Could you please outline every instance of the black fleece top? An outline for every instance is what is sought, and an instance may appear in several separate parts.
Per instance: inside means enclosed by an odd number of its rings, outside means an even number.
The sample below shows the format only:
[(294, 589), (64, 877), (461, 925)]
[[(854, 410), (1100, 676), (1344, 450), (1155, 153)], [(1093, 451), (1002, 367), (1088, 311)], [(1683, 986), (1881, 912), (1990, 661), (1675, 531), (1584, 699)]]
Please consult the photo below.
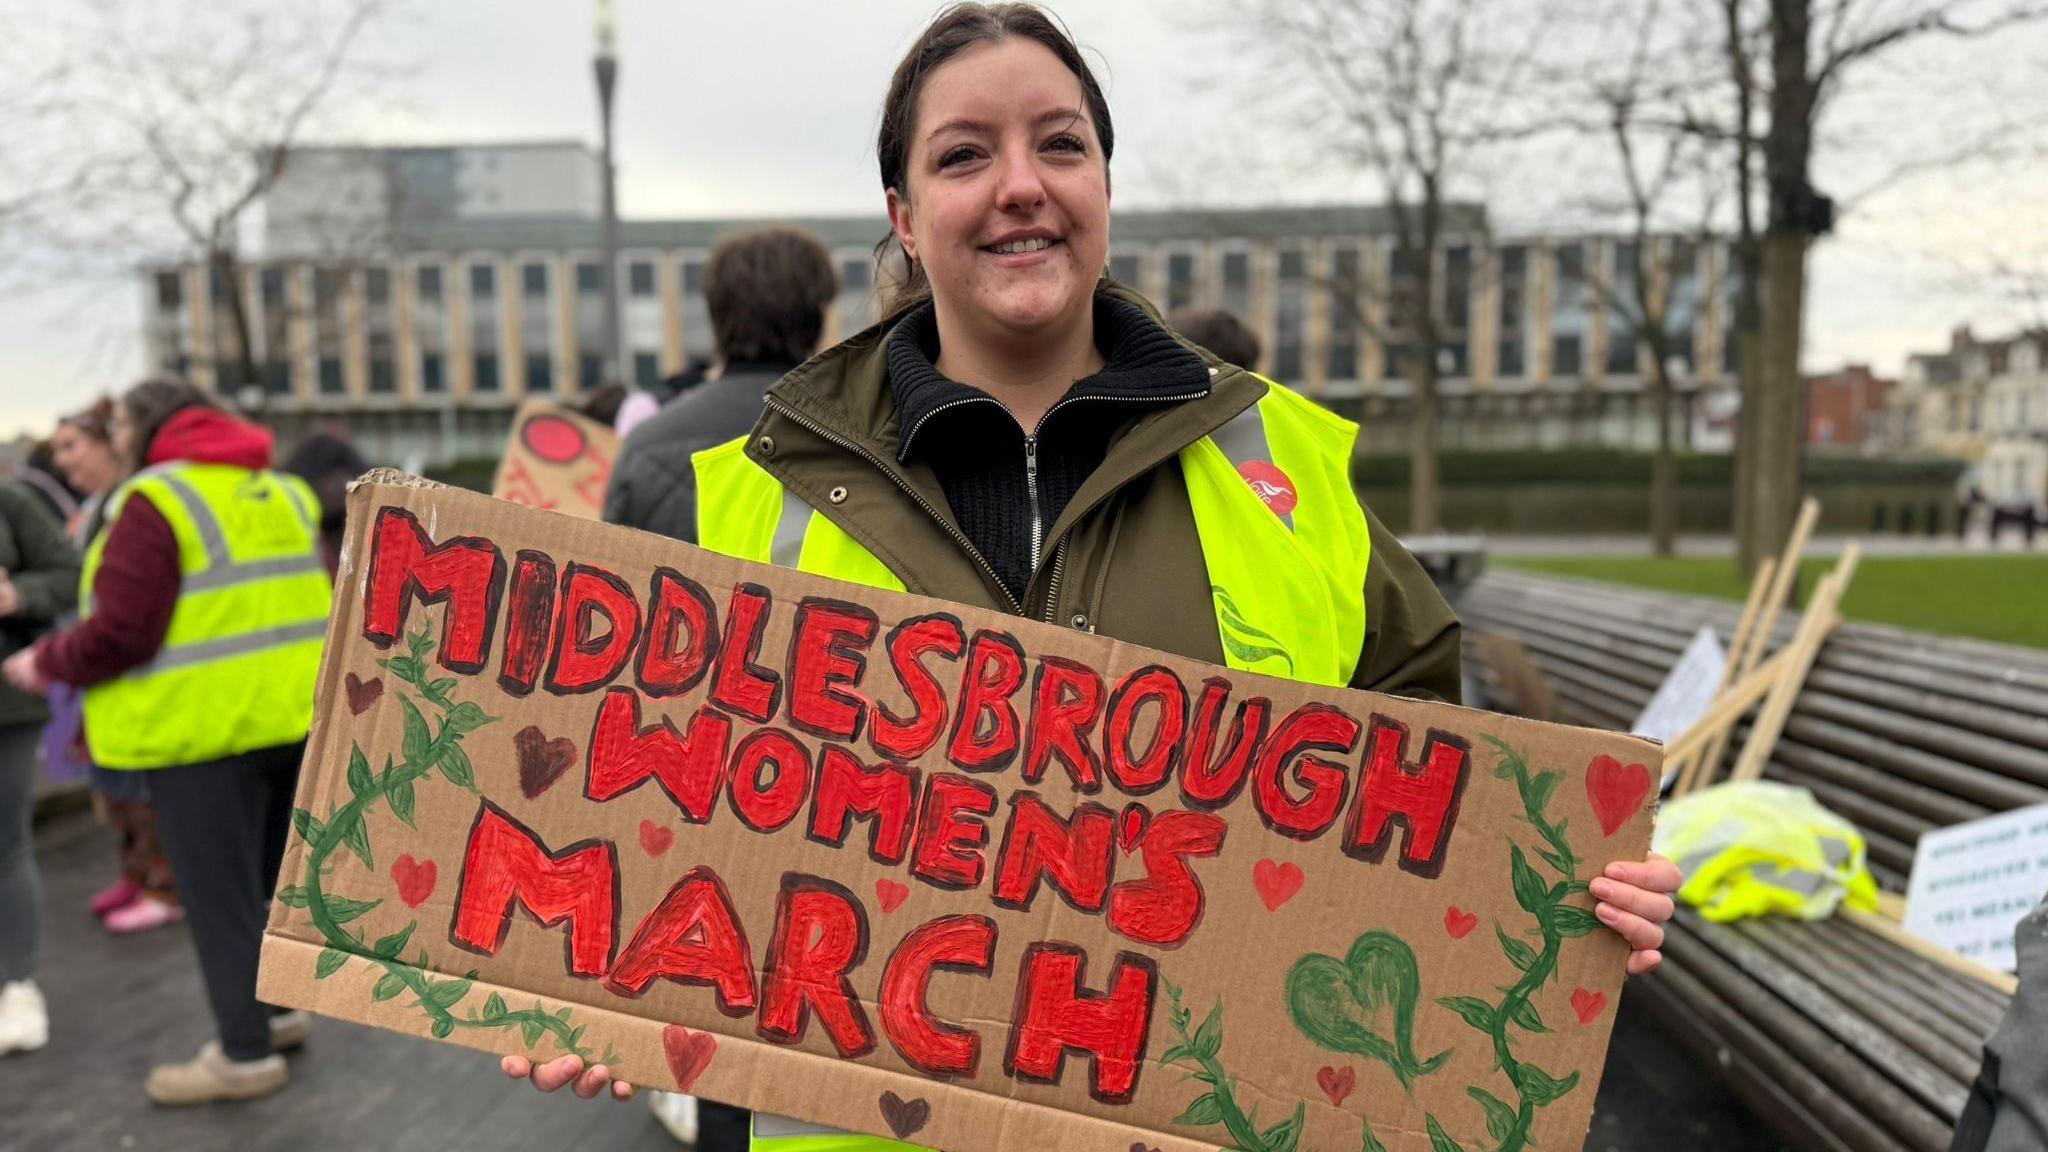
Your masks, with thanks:
[[(928, 304), (904, 317), (888, 334), (887, 361), (891, 388), (900, 420), (899, 461), (922, 460), (934, 470), (956, 522), (1013, 597), (1022, 602), (1036, 565), (1051, 554), (1051, 529), (1077, 490), (1106, 457), (1110, 443), (1129, 422), (1143, 412), (1205, 396), (1210, 389), (1206, 363), (1136, 305), (1099, 294), (1094, 301), (1095, 340), (1106, 364), (1100, 372), (1075, 382), (1029, 436), (1000, 402), (983, 390), (947, 378), (934, 367), (940, 349), (934, 307)], [(1026, 465), (1035, 440), (1039, 556), (1033, 556), (1033, 492)]]

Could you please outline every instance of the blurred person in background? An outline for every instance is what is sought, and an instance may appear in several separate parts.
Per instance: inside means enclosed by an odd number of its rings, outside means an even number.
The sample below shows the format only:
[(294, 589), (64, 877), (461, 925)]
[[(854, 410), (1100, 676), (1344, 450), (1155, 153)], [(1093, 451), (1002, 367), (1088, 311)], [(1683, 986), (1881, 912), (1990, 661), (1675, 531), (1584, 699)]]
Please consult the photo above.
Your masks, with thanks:
[[(183, 913), (169, 863), (158, 838), (155, 811), (149, 800), (146, 774), (114, 771), (92, 765), (83, 739), (82, 691), (71, 685), (55, 681), (49, 695), (51, 717), (42, 738), (45, 764), (74, 763), (87, 771), (103, 803), (107, 820), (117, 832), (119, 872), (115, 880), (92, 897), (88, 907), (116, 935), (143, 932), (183, 920)], [(67, 530), (72, 544), (82, 552), (104, 527), (104, 502), (124, 472), (112, 442), (113, 402), (104, 396), (93, 405), (62, 420), (52, 440), (54, 464), (83, 499)]]
[(289, 1077), (281, 1052), (304, 1042), (311, 1023), (304, 1013), (279, 1013), (256, 1000), (256, 974), (265, 912), (288, 833), (294, 788), (309, 724), (331, 586), (320, 555), (318, 498), (302, 480), (272, 470), (272, 434), (219, 409), (205, 393), (182, 381), (151, 379), (122, 396), (114, 425), (114, 445), (134, 474), (108, 499), (105, 530), (94, 538), (83, 560), (81, 621), (0, 665), (9, 684), (40, 693), (55, 679), (83, 687), (85, 739), (95, 762), (113, 770), (148, 772), (162, 842), (176, 872), (218, 1035), (190, 1061), (157, 1067), (148, 1076), (148, 1096), (164, 1106), (258, 1097), (282, 1089)]
[(1256, 371), (1261, 352), (1261, 343), (1256, 333), (1234, 314), (1224, 309), (1203, 309), (1190, 307), (1177, 310), (1170, 314), (1167, 321), (1168, 326), (1192, 343), (1206, 349), (1221, 361), (1249, 372)]
[(336, 572), (346, 524), (346, 498), (348, 486), (371, 467), (344, 428), (331, 426), (316, 431), (299, 442), (281, 466), (281, 470), (304, 480), (312, 489), (318, 500), (322, 555), (331, 578)]
[(37, 496), (60, 524), (68, 525), (79, 512), (80, 495), (65, 479), (56, 464), (53, 439), (36, 442), (16, 472), (15, 479)]
[[(0, 1054), (42, 1048), (48, 1037), (46, 1006), (34, 980), (39, 940), (39, 887), (31, 828), (38, 741), (49, 712), (39, 697), (12, 687), (0, 687)], [(44, 499), (22, 482), (0, 482), (0, 655), (22, 652), (74, 605), (78, 586), (79, 558)]]

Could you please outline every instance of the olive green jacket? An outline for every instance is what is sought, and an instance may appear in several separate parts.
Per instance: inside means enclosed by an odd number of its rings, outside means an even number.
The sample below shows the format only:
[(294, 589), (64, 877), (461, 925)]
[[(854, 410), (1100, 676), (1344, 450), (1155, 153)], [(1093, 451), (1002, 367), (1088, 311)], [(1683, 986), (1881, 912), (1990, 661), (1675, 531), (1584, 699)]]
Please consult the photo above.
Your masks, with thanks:
[[(1177, 454), (1258, 401), (1269, 387), (1261, 378), (1210, 358), (1212, 387), (1207, 397), (1141, 412), (1111, 441), (1107, 455), (1046, 533), (1045, 557), (1018, 605), (954, 521), (936, 475), (920, 461), (898, 462), (899, 427), (886, 367), (886, 326), (877, 326), (821, 353), (774, 384), (747, 446), (746, 455), (874, 554), (915, 593), (1073, 627), (1214, 664), (1225, 664), (1202, 550)], [(1386, 693), (1456, 702), (1460, 697), (1460, 624), (1421, 566), (1367, 509), (1372, 554), (1364, 589), (1367, 633), (1351, 686)], [(1104, 289), (1154, 312), (1144, 299), (1113, 285)]]

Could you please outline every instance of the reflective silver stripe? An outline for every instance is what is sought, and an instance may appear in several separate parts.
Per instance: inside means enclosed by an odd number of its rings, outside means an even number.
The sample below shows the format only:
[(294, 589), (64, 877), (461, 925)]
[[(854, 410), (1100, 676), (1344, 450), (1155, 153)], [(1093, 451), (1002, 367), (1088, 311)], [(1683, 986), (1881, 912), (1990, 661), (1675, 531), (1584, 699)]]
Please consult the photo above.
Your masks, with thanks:
[[(1254, 461), (1273, 462), (1264, 426), (1260, 403), (1255, 403), (1223, 426), (1210, 433), (1210, 438), (1240, 472), (1247, 463)], [(1291, 512), (1278, 516), (1291, 532), (1294, 528)]]
[(182, 592), (207, 591), (277, 577), (289, 576), (324, 570), (324, 560), (311, 554), (261, 561), (231, 563), (214, 567), (184, 578), (181, 585)]
[(284, 491), (298, 513), (303, 524), (309, 532), (318, 535), (318, 518), (308, 506), (303, 495), (298, 487), (282, 476), (277, 476), (275, 481)]
[(153, 660), (129, 673), (129, 677), (139, 679), (159, 673), (181, 669), (212, 661), (243, 655), (325, 637), (326, 623), (325, 619), (252, 631), (232, 636), (166, 648)]
[(787, 488), (783, 486), (781, 511), (771, 544), (770, 561), (774, 565), (792, 569), (798, 567), (804, 536), (813, 510), (807, 503)]
[(207, 554), (209, 567), (230, 563), (230, 555), (220, 522), (202, 496), (181, 477), (172, 472), (167, 471), (156, 476), (184, 506), (193, 523)]
[(1809, 897), (1820, 891), (1825, 879), (1821, 874), (1810, 870), (1794, 868), (1788, 869), (1772, 862), (1762, 862), (1751, 868), (1751, 877), (1759, 883)]

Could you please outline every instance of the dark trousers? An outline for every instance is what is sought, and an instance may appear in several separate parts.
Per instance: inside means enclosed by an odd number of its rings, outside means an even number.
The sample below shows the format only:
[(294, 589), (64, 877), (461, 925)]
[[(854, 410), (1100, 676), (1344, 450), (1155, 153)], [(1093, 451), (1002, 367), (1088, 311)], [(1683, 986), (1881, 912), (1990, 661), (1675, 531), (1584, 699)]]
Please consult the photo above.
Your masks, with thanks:
[(293, 798), (304, 746), (302, 742), (207, 762), (156, 769), (150, 775), (151, 796), (158, 815), (158, 833), (175, 874), (224, 1054), (235, 1060), (259, 1060), (272, 1052), (268, 1022), (273, 1010), (256, 1000), (256, 977), (267, 903), (274, 889), (289, 830)]
[(39, 918), (39, 881), (31, 829), (34, 783), (37, 773), (36, 743), (39, 724), (0, 725), (0, 984), (31, 979), (35, 975)]

